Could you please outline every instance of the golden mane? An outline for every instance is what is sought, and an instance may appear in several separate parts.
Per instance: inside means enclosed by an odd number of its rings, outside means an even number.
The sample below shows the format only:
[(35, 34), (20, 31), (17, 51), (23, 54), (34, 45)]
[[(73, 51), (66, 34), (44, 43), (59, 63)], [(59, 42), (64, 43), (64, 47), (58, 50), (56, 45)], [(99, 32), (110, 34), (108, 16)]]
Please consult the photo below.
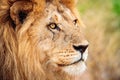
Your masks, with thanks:
[[(52, 2), (56, 4), (57, 7), (57, 3), (61, 3), (63, 4), (70, 9), (72, 10), (70, 11), (74, 10), (75, 6), (75, 0), (0, 0), (0, 80), (55, 80), (53, 76), (58, 76), (58, 80), (62, 80), (64, 79), (68, 80), (68, 76), (64, 75), (62, 77), (57, 75), (63, 75), (62, 73), (57, 72), (59, 74), (57, 74), (45, 75), (45, 73), (49, 73), (49, 71), (44, 72), (42, 68), (43, 66), (40, 64), (42, 63), (40, 58), (39, 57), (39, 55), (37, 54), (32, 55), (32, 53), (38, 52), (33, 50), (33, 47), (37, 48), (36, 45), (33, 46), (30, 44), (31, 42), (28, 34), (24, 33), (25, 29), (20, 29), (20, 26), (23, 21), (21, 20), (23, 19), (18, 19), (21, 21), (17, 21), (19, 20), (13, 15), (16, 15), (15, 10), (17, 13), (17, 8), (18, 8), (25, 11), (25, 13), (32, 11), (31, 15), (35, 15), (37, 16), (38, 12), (41, 16), (45, 13), (43, 12), (47, 4)], [(28, 23), (34, 20), (31, 18), (27, 18), (26, 20), (28, 21), (25, 26), (30, 26), (33, 25)], [(18, 25), (19, 31), (15, 30), (17, 24)], [(24, 7), (22, 8), (18, 6), (22, 5), (23, 5)], [(47, 77), (49, 77), (52, 79), (47, 79)], [(26, 3), (27, 1), (29, 3), (27, 4)], [(25, 6), (24, 5), (24, 3), (26, 5), (28, 6)], [(45, 56), (40, 56), (40, 57), (44, 57)], [(35, 66), (33, 65), (38, 64)], [(50, 67), (49, 67), (50, 69), (52, 68)], [(17, 4), (18, 1), (18, 5)], [(12, 13), (11, 11), (12, 9)], [(19, 36), (19, 40), (18, 38)], [(27, 59), (26, 57), (27, 55)], [(25, 49), (27, 50), (24, 50)], [(23, 56), (24, 55), (26, 56)], [(25, 62), (27, 63), (24, 63)], [(24, 68), (25, 67), (27, 68)], [(31, 76), (32, 75), (34, 76)]]

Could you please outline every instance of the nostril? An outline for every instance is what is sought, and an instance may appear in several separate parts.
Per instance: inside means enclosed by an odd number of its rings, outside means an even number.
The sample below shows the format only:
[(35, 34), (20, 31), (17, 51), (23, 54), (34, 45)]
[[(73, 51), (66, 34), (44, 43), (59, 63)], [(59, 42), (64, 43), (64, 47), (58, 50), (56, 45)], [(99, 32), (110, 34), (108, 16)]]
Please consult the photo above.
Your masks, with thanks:
[(80, 53), (84, 53), (88, 46), (89, 45), (81, 45), (77, 46), (73, 45), (73, 48), (76, 50), (82, 52)]

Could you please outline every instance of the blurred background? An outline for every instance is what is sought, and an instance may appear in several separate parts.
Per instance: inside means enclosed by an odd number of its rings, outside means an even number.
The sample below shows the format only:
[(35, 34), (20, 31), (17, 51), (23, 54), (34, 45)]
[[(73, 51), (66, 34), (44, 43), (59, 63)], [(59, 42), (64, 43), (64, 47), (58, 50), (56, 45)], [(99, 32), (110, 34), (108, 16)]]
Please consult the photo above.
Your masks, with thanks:
[(80, 80), (120, 80), (120, 0), (78, 0), (77, 6), (80, 13), (81, 18), (84, 23), (87, 27), (86, 26), (85, 34), (90, 44), (89, 49), (89, 54), (87, 62), (87, 67), (88, 67), (86, 71), (80, 78)]

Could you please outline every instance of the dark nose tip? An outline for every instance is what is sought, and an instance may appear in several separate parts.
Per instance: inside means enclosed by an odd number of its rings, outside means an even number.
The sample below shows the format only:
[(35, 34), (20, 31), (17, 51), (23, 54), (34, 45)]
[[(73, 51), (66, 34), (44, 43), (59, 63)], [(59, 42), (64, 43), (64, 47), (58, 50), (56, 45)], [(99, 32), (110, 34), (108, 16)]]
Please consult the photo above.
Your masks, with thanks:
[(81, 45), (77, 46), (73, 45), (73, 48), (76, 50), (82, 52), (80, 53), (84, 53), (88, 46), (89, 45)]

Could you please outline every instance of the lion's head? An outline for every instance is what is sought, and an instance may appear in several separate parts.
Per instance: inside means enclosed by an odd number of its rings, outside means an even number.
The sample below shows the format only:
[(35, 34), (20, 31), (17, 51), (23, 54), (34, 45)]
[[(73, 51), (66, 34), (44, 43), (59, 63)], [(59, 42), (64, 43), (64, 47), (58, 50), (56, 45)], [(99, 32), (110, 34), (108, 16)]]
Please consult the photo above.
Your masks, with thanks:
[[(71, 78), (67, 76), (74, 76), (79, 74), (85, 70), (86, 66), (85, 67), (85, 62), (87, 58), (88, 53), (87, 49), (88, 47), (88, 43), (87, 41), (84, 37), (82, 33), (81, 28), (83, 25), (78, 16), (75, 7), (75, 1), (73, 0), (4, 0), (0, 0), (0, 61), (1, 59), (0, 64), (1, 68), (0, 73), (1, 79), (16, 80), (62, 80)], [(7, 79), (5, 76), (6, 74), (8, 77)]]

